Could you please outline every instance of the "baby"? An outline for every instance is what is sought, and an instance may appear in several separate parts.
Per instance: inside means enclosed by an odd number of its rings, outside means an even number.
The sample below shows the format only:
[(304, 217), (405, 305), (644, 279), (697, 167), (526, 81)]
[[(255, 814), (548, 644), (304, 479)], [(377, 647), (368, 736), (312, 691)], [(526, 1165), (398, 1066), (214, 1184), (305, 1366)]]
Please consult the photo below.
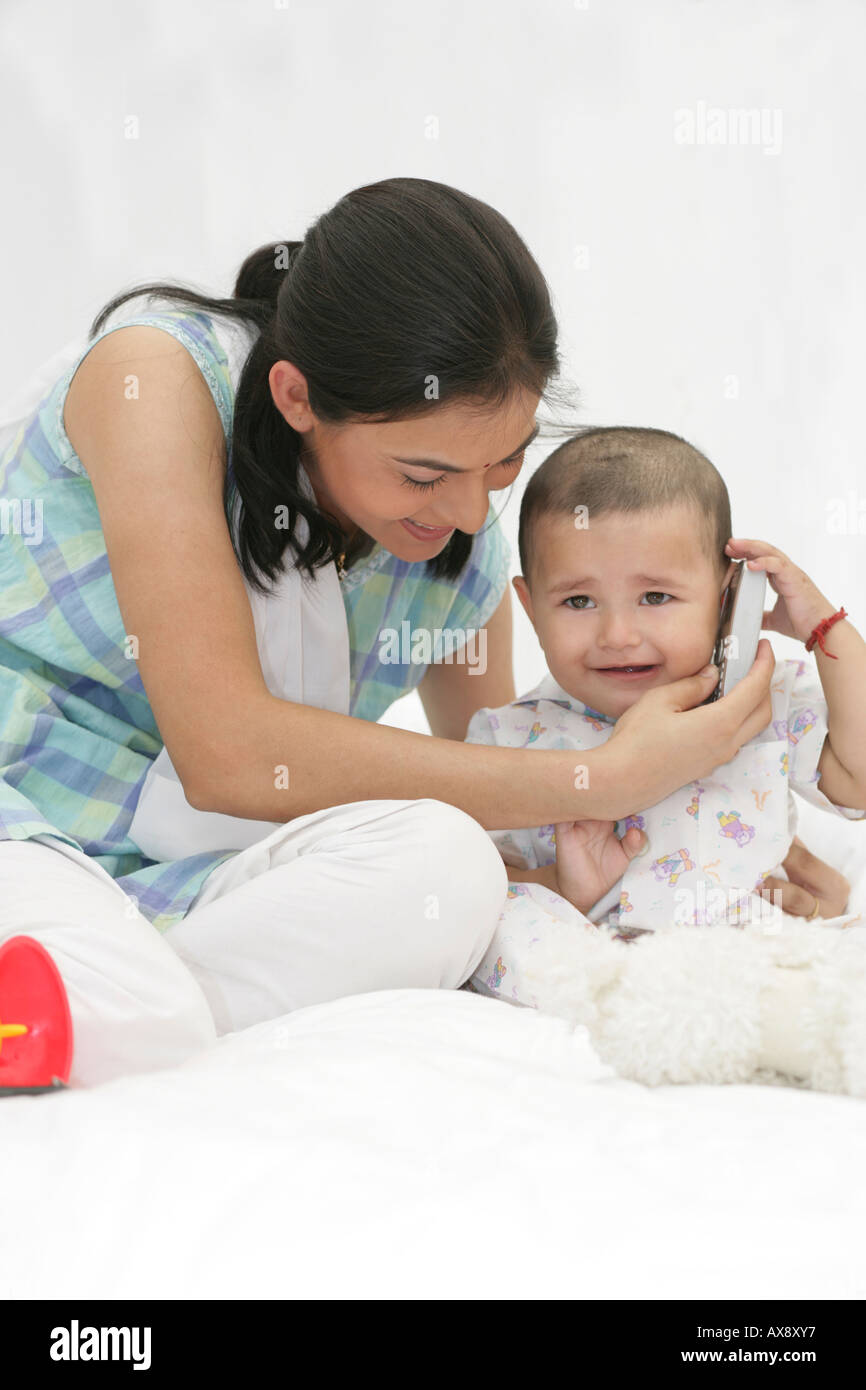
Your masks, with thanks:
[[(479, 710), (470, 722), (466, 741), (517, 747), (591, 749), (610, 737), (617, 721), (648, 690), (700, 671), (712, 657), (724, 591), (739, 560), (763, 571), (778, 598), (764, 626), (805, 641), (835, 607), (783, 553), (764, 541), (731, 539), (730, 503), (725, 483), (711, 462), (678, 436), (659, 430), (621, 427), (588, 430), (567, 441), (540, 466), (526, 486), (519, 522), (520, 575), (512, 581), (545, 653), (549, 673), (537, 687), (507, 707)], [(529, 872), (525, 881), (513, 881), (492, 944), (471, 982), (477, 989), (529, 1005), (534, 1002), (520, 966), (544, 929), (544, 913), (562, 917), (563, 900), (622, 939), (676, 925), (738, 925), (774, 911), (760, 896), (763, 883), (781, 865), (797, 829), (793, 791), (834, 814), (857, 820), (866, 815), (866, 645), (850, 623), (841, 618), (816, 647), (817, 673), (811, 660), (777, 661), (771, 688), (772, 720), (736, 757), (704, 778), (614, 824), (582, 822), (490, 832), (507, 865)], [(606, 890), (587, 908), (588, 883)], [(576, 757), (575, 786), (580, 787), (580, 757)]]

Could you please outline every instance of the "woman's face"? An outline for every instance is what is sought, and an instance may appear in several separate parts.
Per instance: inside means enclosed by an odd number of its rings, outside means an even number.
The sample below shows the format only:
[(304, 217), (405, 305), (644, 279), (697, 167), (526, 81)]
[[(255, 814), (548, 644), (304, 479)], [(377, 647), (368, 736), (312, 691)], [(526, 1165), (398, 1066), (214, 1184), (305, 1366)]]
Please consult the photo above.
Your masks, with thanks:
[(321, 508), (334, 516), (350, 539), (357, 527), (399, 558), (410, 562), (431, 559), (446, 546), (454, 529), (473, 534), (482, 528), (488, 515), (488, 493), (509, 486), (519, 474), (524, 451), (538, 431), (534, 419), (541, 396), (521, 392), (496, 413), (476, 411), (465, 405), (432, 405), (422, 417), (403, 422), (326, 425), (310, 411), (304, 376), (290, 363), (282, 361), (273, 365), (269, 378), (273, 400), (289, 424), (303, 437), (301, 459)]

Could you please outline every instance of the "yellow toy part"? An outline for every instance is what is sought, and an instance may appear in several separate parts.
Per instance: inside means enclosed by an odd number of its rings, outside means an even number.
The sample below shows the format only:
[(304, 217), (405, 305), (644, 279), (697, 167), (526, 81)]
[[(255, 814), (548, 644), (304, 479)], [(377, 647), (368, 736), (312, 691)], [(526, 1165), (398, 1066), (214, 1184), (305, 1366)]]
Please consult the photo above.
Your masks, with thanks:
[(26, 1025), (20, 1024), (3, 1023), (0, 1020), (0, 1051), (2, 1051), (3, 1038), (10, 1038), (20, 1036), (25, 1034), (29, 1031)]

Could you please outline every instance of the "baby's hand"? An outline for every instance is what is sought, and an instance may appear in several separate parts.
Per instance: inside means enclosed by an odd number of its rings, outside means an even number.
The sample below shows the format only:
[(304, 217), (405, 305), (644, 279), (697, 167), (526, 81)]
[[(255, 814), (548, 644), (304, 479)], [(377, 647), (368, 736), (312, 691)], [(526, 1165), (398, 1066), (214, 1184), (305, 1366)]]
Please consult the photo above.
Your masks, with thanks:
[(746, 560), (748, 569), (765, 571), (770, 585), (778, 597), (772, 610), (765, 611), (762, 627), (766, 630), (772, 630), (805, 642), (817, 624), (834, 613), (836, 609), (817, 588), (809, 577), (778, 549), (761, 540), (731, 538), (726, 547), (726, 552), (732, 560)]
[(632, 825), (621, 841), (614, 833), (615, 821), (584, 820), (555, 824), (556, 853), (556, 874), (559, 894), (584, 913), (606, 893), (623, 875), (631, 859), (641, 851), (646, 841), (645, 833)]

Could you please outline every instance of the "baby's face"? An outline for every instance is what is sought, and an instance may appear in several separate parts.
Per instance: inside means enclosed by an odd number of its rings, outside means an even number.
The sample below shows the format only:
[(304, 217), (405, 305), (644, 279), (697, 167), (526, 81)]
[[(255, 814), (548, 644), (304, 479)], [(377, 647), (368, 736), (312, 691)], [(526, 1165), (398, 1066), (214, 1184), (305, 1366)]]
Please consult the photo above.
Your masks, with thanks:
[(710, 661), (716, 638), (722, 593), (735, 566), (731, 563), (724, 578), (706, 549), (706, 537), (692, 506), (683, 505), (652, 512), (605, 514), (578, 530), (569, 516), (541, 516), (533, 528), (534, 566), (531, 595), (522, 575), (512, 581), (535, 629), (553, 677), (568, 694), (612, 718), (618, 718), (648, 689), (697, 673)]

